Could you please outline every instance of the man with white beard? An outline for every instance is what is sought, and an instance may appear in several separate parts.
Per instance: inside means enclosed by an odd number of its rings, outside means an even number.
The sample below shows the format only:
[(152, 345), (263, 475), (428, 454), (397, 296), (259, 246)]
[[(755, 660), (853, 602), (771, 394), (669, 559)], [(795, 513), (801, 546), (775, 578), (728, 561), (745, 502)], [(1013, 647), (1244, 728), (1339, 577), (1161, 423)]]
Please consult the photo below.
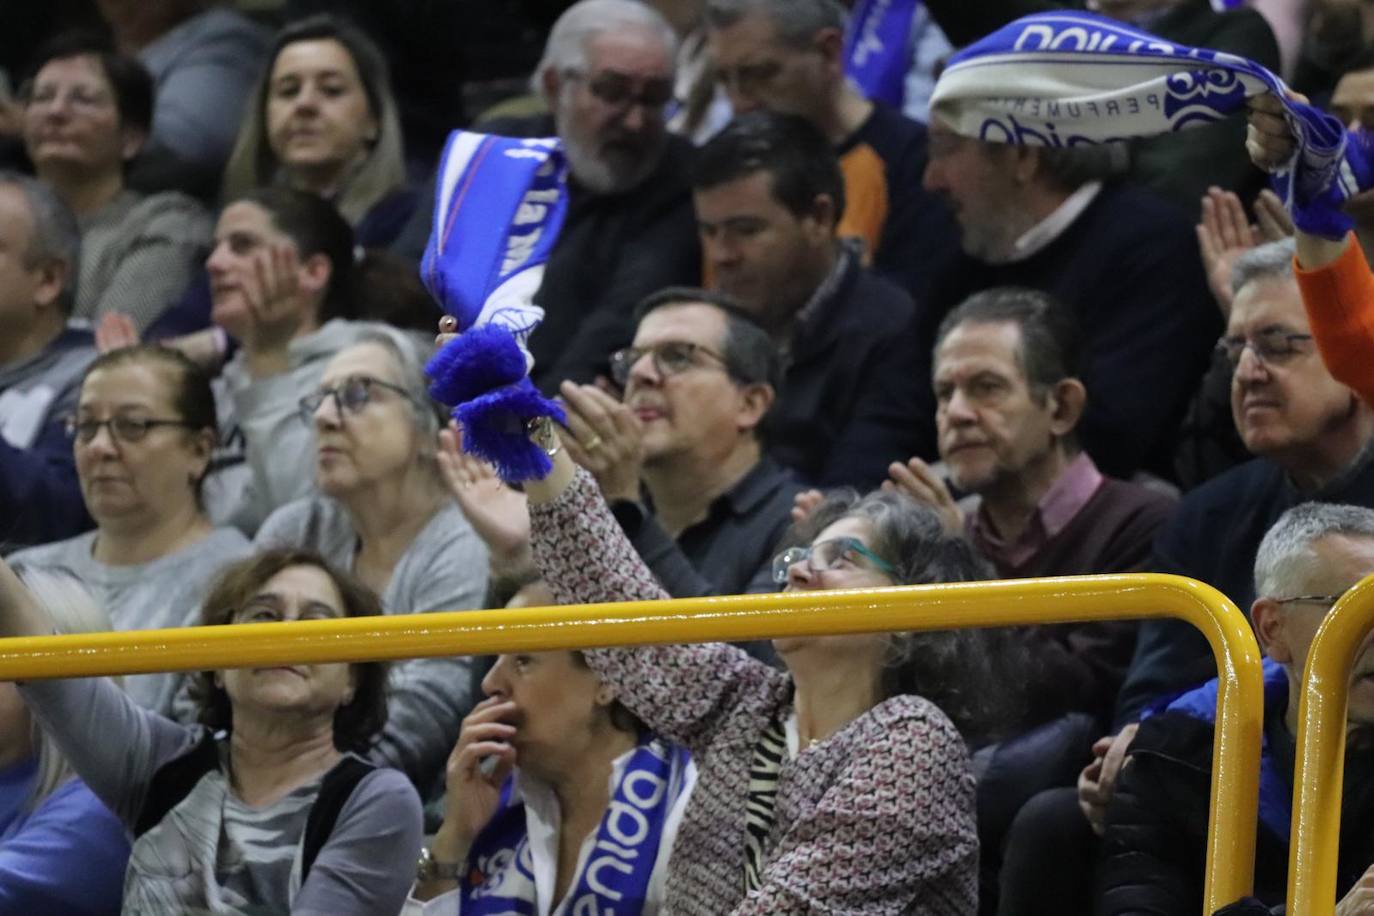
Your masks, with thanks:
[(550, 114), (529, 118), (484, 121), (477, 129), (507, 136), (559, 136), (570, 168), (570, 207), (535, 300), (547, 314), (528, 344), (536, 362), (532, 376), (537, 385), (551, 393), (563, 379), (584, 383), (609, 374), (609, 354), (630, 344), (635, 329), (634, 306), (647, 295), (668, 286), (700, 284), (701, 258), (687, 174), (690, 145), (666, 131), (667, 106), (672, 99), (677, 39), (672, 27), (655, 9), (637, 0), (580, 0), (555, 22), (531, 86), (546, 101)]

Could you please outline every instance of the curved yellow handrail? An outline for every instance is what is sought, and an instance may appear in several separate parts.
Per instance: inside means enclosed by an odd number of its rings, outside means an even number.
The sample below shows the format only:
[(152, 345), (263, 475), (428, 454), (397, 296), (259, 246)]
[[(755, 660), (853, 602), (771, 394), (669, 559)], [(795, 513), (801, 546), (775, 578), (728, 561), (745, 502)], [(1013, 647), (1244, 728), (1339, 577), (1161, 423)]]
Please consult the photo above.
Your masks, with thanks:
[(1341, 598), (1320, 624), (1308, 652), (1300, 705), (1286, 911), (1295, 916), (1330, 916), (1334, 911), (1349, 681), (1359, 649), (1374, 626), (1374, 575), (1361, 581)]
[(1260, 652), (1246, 619), (1229, 599), (1206, 584), (1175, 576), (1137, 574), (953, 584), (867, 590), (810, 592), (496, 611), (474, 611), (290, 623), (259, 624), (0, 640), (0, 681), (275, 665), (402, 659), (428, 656), (583, 648), (614, 645), (760, 639), (770, 637), (1176, 617), (1198, 626), (1213, 647), (1220, 675), (1206, 874), (1205, 915), (1250, 893), (1253, 871), (1262, 711)]

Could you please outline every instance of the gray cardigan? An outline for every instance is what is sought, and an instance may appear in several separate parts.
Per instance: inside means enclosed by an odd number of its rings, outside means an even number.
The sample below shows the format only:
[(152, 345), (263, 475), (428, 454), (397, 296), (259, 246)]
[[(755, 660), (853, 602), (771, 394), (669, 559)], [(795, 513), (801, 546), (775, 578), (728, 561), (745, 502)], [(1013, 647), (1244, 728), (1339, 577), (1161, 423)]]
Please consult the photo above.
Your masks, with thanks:
[[(418, 786), (427, 787), (441, 776), (464, 717), (472, 709), (470, 657), (413, 659), (393, 667), (388, 722), (373, 756), (408, 773)], [(486, 547), (454, 503), (448, 501), (421, 530), (397, 564), (381, 598), (387, 613), (418, 613), (482, 608), (487, 587), (488, 559)], [(316, 550), (337, 567), (351, 571), (355, 562), (358, 538), (345, 508), (329, 497), (317, 496), (290, 503), (271, 515), (254, 538), (257, 548), (296, 546)]]

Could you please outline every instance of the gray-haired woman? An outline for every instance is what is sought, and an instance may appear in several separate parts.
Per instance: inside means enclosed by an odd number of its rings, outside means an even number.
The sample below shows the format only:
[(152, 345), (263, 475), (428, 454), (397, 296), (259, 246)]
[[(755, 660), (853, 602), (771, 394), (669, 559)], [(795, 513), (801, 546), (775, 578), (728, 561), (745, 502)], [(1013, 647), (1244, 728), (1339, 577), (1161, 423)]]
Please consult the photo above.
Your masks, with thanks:
[[(342, 350), (329, 361), (315, 391), (301, 399), (302, 419), (314, 426), (316, 495), (285, 505), (266, 520), (255, 539), (257, 547), (302, 546), (318, 551), (334, 565), (350, 571), (381, 595), (387, 613), (412, 613), (480, 608), (487, 589), (488, 550), (453, 501), (440, 474), (435, 457), (442, 410), (430, 400), (419, 357), (396, 336), (365, 333), (359, 342)], [(440, 777), (464, 717), (471, 708), (469, 658), (413, 660), (397, 668), (389, 722), (378, 751), (386, 761), (406, 771), (419, 786), (427, 787)]]

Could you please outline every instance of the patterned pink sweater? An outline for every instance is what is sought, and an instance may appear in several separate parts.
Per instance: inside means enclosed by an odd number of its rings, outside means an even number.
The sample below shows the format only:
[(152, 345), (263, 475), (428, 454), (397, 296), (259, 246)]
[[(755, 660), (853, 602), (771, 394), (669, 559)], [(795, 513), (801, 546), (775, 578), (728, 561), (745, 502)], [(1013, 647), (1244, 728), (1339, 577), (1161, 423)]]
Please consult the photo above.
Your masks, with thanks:
[[(923, 698), (902, 695), (884, 701), (824, 741), (783, 764), (779, 777), (776, 819), (765, 846), (761, 887), (745, 896), (743, 886), (749, 765), (753, 750), (766, 726), (792, 712), (792, 679), (725, 644), (636, 647), (588, 651), (588, 661), (633, 712), (661, 735), (692, 748), (700, 772), (697, 786), (686, 811), (671, 859), (664, 913), (691, 916), (733, 914), (975, 914), (978, 847), (974, 820), (974, 786), (963, 742), (945, 714)], [(590, 475), (580, 469), (576, 480), (555, 503), (532, 507), (534, 559), (560, 604), (668, 598), (619, 529)]]

